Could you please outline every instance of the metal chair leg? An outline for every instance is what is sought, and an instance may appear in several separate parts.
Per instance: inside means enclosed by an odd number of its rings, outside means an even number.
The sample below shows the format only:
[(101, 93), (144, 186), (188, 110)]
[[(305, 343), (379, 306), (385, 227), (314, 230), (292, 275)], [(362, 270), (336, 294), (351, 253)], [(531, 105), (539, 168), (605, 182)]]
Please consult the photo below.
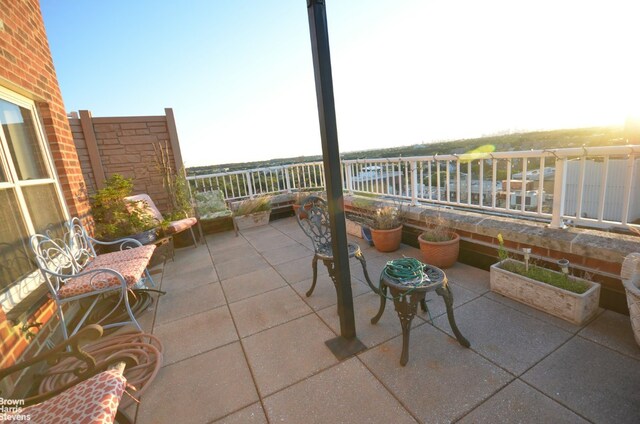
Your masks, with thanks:
[(310, 288), (306, 293), (306, 297), (310, 297), (314, 290), (316, 285), (317, 277), (317, 269), (318, 257), (316, 256), (315, 255), (312, 261), (313, 277), (313, 279), (312, 284)]

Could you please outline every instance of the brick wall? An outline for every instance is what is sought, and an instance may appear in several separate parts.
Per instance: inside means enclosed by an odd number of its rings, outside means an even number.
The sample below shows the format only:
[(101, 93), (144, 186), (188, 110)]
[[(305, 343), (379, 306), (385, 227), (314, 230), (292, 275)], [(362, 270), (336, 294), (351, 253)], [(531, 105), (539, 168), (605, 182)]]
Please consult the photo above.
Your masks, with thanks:
[(78, 114), (72, 114), (69, 121), (89, 194), (93, 194), (101, 186), (103, 180), (116, 173), (133, 179), (134, 187), (134, 194), (147, 193), (162, 212), (166, 212), (170, 203), (163, 185), (163, 177), (157, 165), (154, 147), (167, 146), (169, 155), (169, 163), (173, 170), (179, 169), (182, 165), (173, 116), (171, 109), (165, 109), (167, 115), (161, 116), (118, 117), (92, 117), (88, 111), (82, 111)]
[[(86, 216), (89, 212), (89, 205), (85, 193), (85, 183), (68, 121), (50, 51), (38, 0), (0, 0), (0, 85), (8, 89), (33, 100), (36, 105), (43, 124), (47, 143), (49, 144), (69, 211), (72, 216)], [(5, 315), (0, 312), (0, 333), (2, 341), (0, 352), (0, 367), (5, 367), (11, 364), (31, 345), (36, 351), (43, 339), (28, 340), (20, 328), (7, 321)], [(53, 315), (51, 301), (38, 311), (28, 321), (47, 322), (45, 329), (57, 325), (57, 319), (50, 319)]]

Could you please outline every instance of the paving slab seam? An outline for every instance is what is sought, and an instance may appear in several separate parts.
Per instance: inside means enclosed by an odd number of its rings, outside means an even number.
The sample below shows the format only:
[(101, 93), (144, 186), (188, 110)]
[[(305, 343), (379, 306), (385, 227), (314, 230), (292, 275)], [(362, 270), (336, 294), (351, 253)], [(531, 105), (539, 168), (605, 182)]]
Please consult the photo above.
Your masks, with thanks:
[(590, 423), (594, 423), (595, 422), (590, 419), (589, 419), (585, 416), (579, 412), (573, 409), (568, 405), (564, 404), (560, 399), (555, 399), (540, 390), (526, 381), (518, 377), (517, 380), (525, 384), (540, 393), (544, 396), (561, 405), (570, 411), (582, 418), (586, 421)]
[(588, 338), (578, 333), (575, 335), (579, 337), (582, 339), (600, 346), (631, 359), (640, 364), (640, 359), (629, 354), (618, 350), (613, 348), (610, 346), (601, 343), (595, 340), (591, 339)]

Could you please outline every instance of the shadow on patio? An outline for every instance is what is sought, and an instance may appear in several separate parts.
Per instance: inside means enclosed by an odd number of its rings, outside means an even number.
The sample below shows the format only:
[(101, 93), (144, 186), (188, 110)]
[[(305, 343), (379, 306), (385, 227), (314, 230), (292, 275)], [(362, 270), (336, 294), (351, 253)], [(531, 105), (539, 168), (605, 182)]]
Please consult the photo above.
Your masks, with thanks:
[[(309, 299), (304, 294), (311, 284), (311, 244), (293, 219), (285, 219), (235, 235), (231, 232), (209, 235), (197, 249), (189, 248), (178, 251), (174, 261), (156, 269), (155, 278), (168, 293), (140, 317), (141, 324), (160, 338), (165, 346), (165, 365), (136, 410), (127, 411), (139, 423), (195, 422), (255, 423), (278, 422), (304, 423), (505, 422), (638, 422), (640, 415), (640, 350), (634, 342), (628, 317), (604, 310), (585, 327), (578, 327), (489, 292), (489, 273), (459, 263), (446, 271), (454, 294), (455, 317), (462, 332), (471, 342), (471, 349), (462, 348), (452, 336), (442, 300), (432, 292), (427, 295), (432, 324), (427, 313), (419, 312), (413, 324), (408, 366), (400, 367), (401, 326), (390, 302), (377, 326), (369, 322), (378, 310), (379, 298), (364, 283), (361, 268), (352, 262), (352, 281), (358, 336), (368, 350), (340, 363), (323, 343), (339, 333), (335, 291), (324, 266), (320, 265), (317, 289)], [(406, 255), (420, 258), (420, 250), (405, 245), (398, 251), (385, 255), (361, 244), (374, 283), (386, 261)]]

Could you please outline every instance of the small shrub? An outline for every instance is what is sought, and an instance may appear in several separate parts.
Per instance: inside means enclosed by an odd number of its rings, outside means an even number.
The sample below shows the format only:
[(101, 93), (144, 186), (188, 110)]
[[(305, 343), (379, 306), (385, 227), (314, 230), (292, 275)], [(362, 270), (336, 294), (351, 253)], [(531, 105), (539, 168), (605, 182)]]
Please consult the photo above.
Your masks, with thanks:
[(402, 213), (397, 207), (393, 206), (385, 206), (387, 207), (378, 208), (372, 220), (371, 228), (378, 230), (388, 230), (395, 229), (402, 225), (403, 221)]
[(263, 197), (257, 197), (253, 199), (248, 199), (240, 202), (237, 208), (234, 212), (234, 216), (239, 216), (246, 215), (259, 212), (267, 211), (271, 211), (271, 202), (270, 197), (261, 196)]
[(446, 224), (446, 221), (442, 217), (438, 216), (430, 223), (428, 219), (426, 221), (428, 228), (422, 233), (422, 237), (425, 241), (434, 242), (440, 242), (449, 241), (454, 239), (453, 233)]

